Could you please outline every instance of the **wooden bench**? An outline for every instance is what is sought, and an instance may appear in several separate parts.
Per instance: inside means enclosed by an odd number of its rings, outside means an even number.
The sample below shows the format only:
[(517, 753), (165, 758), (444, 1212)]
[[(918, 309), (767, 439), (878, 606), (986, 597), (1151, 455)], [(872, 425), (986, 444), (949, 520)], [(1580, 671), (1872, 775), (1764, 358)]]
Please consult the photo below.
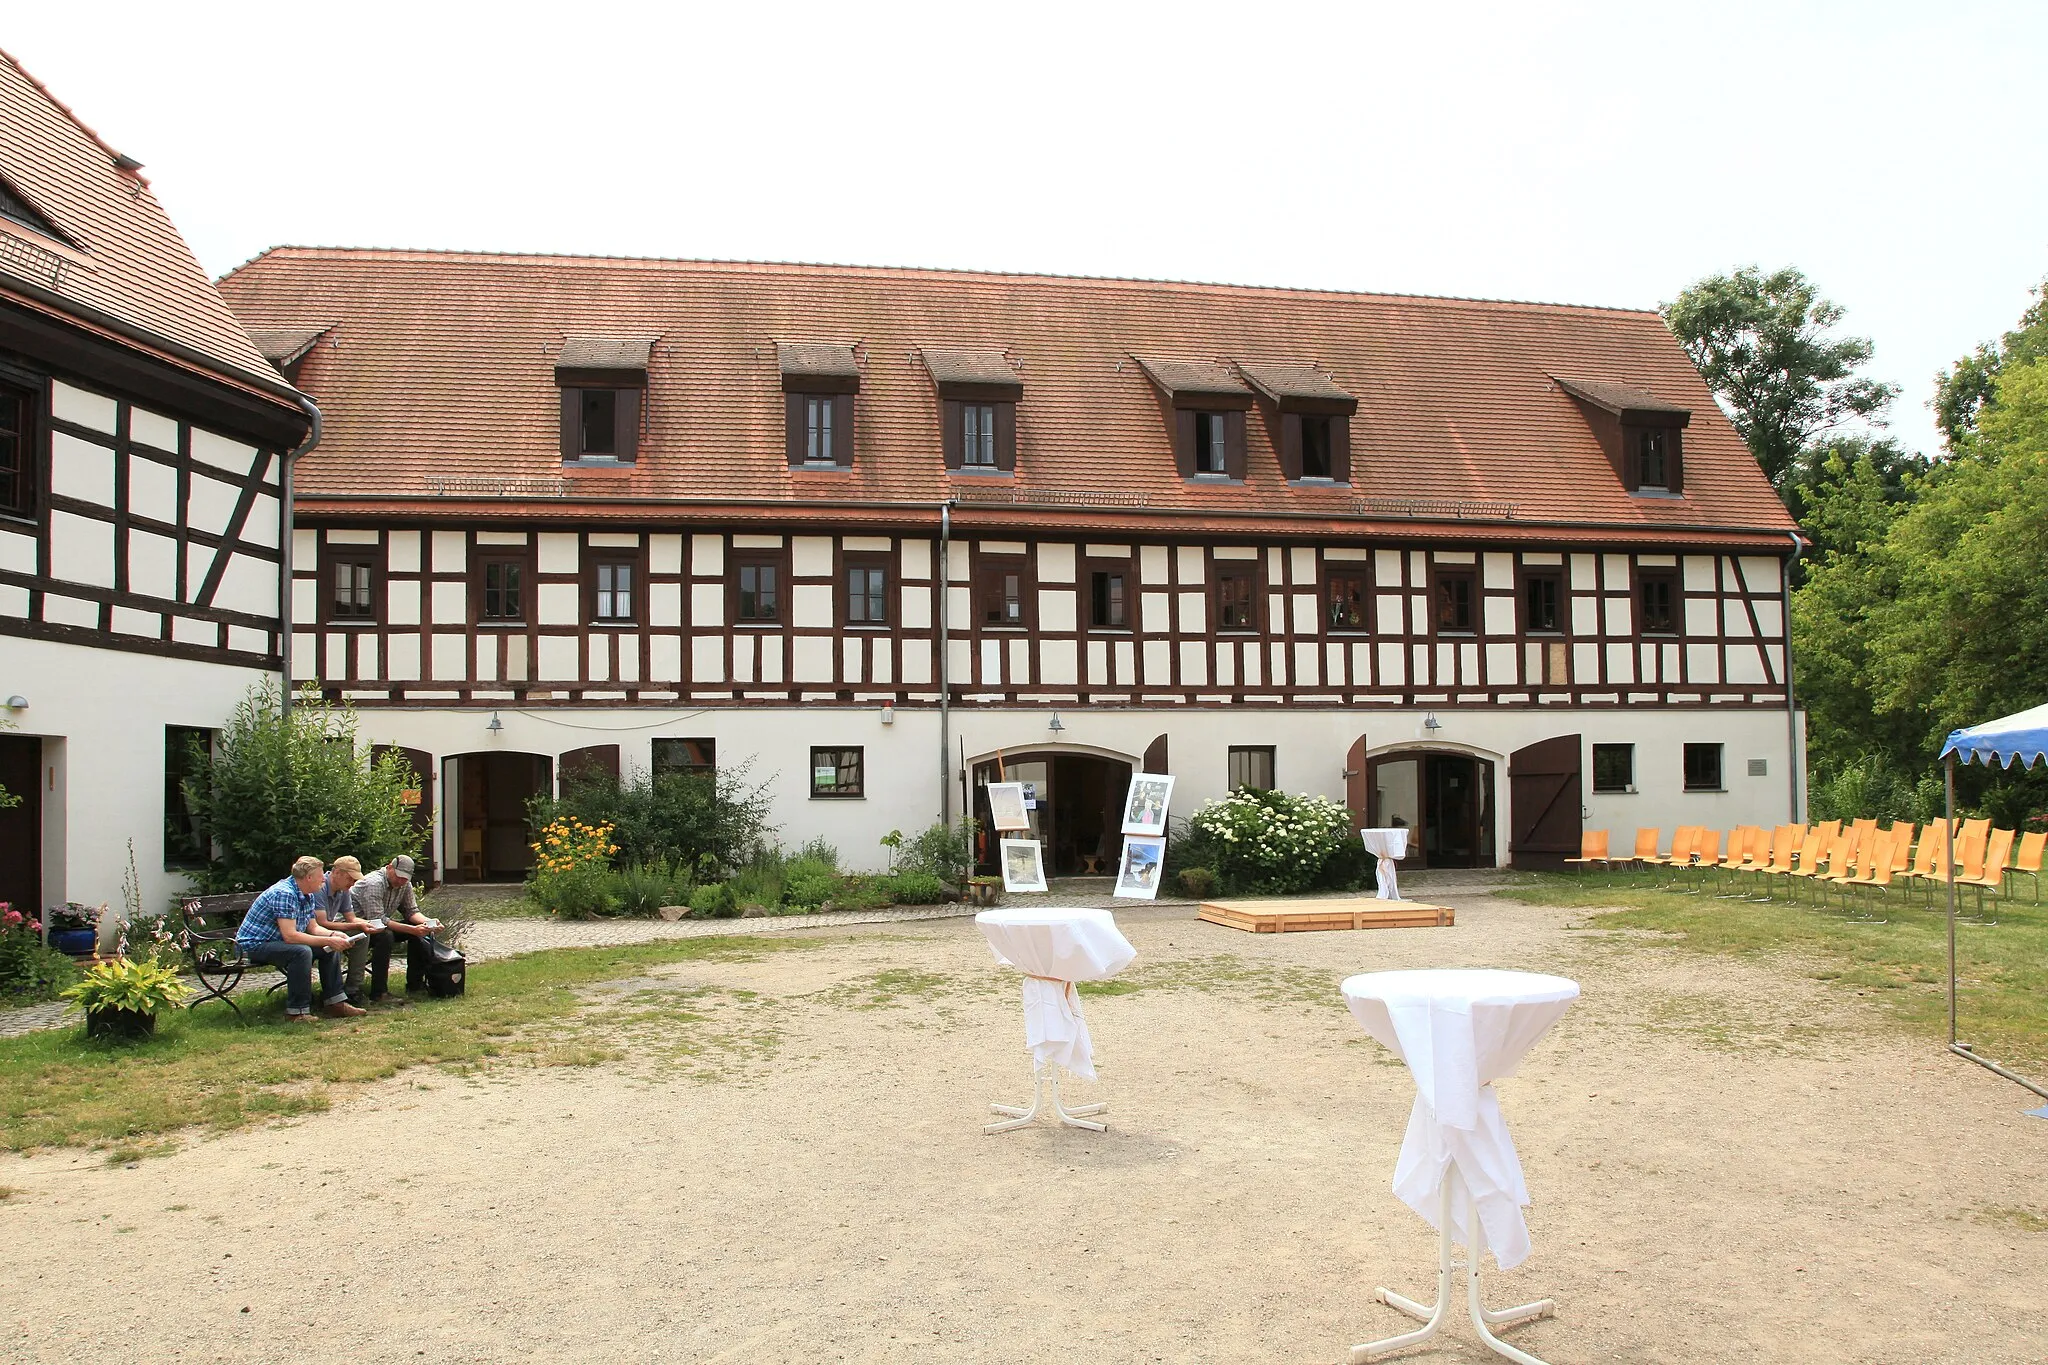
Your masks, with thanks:
[(256, 899), (256, 892), (187, 898), (182, 904), (183, 938), (186, 957), (203, 989), (187, 1005), (189, 1009), (208, 999), (221, 999), (239, 1016), (239, 1009), (231, 995), (245, 974), (253, 970), (279, 971), (278, 979), (269, 989), (274, 991), (287, 984), (281, 970), (272, 965), (250, 962), (235, 939), (240, 923)]

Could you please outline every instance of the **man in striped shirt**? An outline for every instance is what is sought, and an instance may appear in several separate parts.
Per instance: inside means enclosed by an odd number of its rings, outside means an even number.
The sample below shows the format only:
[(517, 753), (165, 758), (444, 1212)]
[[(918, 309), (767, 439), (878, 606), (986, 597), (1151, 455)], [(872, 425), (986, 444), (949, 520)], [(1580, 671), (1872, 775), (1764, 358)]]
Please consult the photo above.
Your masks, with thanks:
[(341, 955), (349, 945), (348, 935), (314, 927), (314, 893), (324, 885), (324, 868), (320, 859), (308, 856), (295, 860), (289, 876), (262, 892), (244, 916), (235, 939), (249, 961), (277, 966), (285, 975), (287, 983), (286, 1017), (288, 1022), (311, 1022), (312, 972), (317, 961), (326, 1013), (332, 1017), (357, 1017), (367, 1012), (348, 1003), (341, 976)]

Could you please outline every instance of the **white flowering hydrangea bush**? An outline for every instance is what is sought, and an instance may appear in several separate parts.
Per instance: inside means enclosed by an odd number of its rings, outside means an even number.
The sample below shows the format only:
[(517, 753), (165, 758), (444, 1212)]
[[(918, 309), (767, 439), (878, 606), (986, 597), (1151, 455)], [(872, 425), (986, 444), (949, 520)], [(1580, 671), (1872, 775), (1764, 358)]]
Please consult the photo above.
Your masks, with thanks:
[(1314, 889), (1332, 889), (1358, 884), (1367, 865), (1345, 804), (1320, 797), (1246, 789), (1201, 805), (1189, 819), (1178, 862), (1185, 867), (1206, 867), (1214, 873), (1219, 890), (1226, 894), (1289, 894)]

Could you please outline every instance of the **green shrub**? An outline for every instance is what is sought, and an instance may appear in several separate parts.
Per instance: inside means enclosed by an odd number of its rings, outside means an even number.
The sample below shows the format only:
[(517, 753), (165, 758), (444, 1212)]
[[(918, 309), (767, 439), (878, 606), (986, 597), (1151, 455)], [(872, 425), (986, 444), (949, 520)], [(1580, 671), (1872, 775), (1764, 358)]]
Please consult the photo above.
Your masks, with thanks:
[(77, 982), (61, 993), (87, 1012), (103, 1009), (124, 1009), (147, 1014), (156, 1014), (180, 1005), (194, 993), (173, 968), (131, 959), (116, 959), (97, 963)]
[(1205, 867), (1190, 867), (1181, 871), (1178, 876), (1179, 885), (1185, 894), (1198, 900), (1207, 898), (1214, 894), (1217, 882), (1214, 871)]
[(710, 883), (697, 886), (690, 896), (689, 903), (693, 918), (720, 919), (737, 917), (740, 913), (740, 906), (730, 885), (723, 883)]
[(698, 880), (707, 880), (747, 862), (766, 839), (769, 802), (766, 783), (751, 782), (751, 761), (719, 768), (715, 775), (689, 772), (651, 774), (635, 768), (622, 779), (596, 773), (571, 782), (559, 798), (542, 794), (529, 803), (529, 820), (536, 829), (564, 816), (592, 825), (611, 825), (622, 867), (665, 861), (675, 866), (698, 869)]
[(182, 783), (200, 847), (218, 848), (218, 857), (194, 877), (204, 891), (252, 890), (276, 882), (298, 856), (310, 854), (329, 861), (343, 854), (355, 854), (366, 867), (381, 865), (399, 853), (419, 854), (423, 840), (400, 796), (420, 783), (401, 754), (388, 750), (373, 762), (356, 744), (356, 713), (346, 703), (324, 701), (317, 689), (307, 688), (283, 711), (275, 681), (252, 687), (209, 752), (197, 742), (186, 758), (192, 775)]
[(806, 853), (790, 861), (783, 870), (782, 887), (782, 900), (785, 905), (806, 910), (815, 910), (836, 898), (844, 888), (844, 879), (831, 864)]
[(536, 878), (528, 884), (528, 896), (540, 907), (563, 918), (582, 919), (616, 917), (621, 911), (620, 876), (605, 866), (585, 864), (567, 871)]
[(79, 973), (70, 956), (44, 946), (40, 934), (40, 922), (25, 917), (1, 904), (0, 913), (13, 922), (0, 928), (0, 1000), (10, 1005), (28, 1004), (57, 998), (61, 991), (77, 981)]
[(892, 879), (885, 876), (857, 876), (844, 879), (844, 883), (831, 902), (835, 910), (874, 910), (886, 908), (894, 902)]
[(778, 849), (758, 849), (748, 861), (736, 869), (726, 882), (736, 900), (742, 907), (749, 906), (771, 909), (782, 905), (784, 892), (783, 880), (786, 860)]
[(894, 832), (881, 842), (892, 850), (892, 867), (898, 873), (911, 872), (925, 874), (944, 881), (957, 882), (972, 864), (975, 838), (980, 829), (980, 823), (971, 817), (961, 819), (952, 828), (937, 822), (913, 836), (906, 837)]
[(1179, 843), (1177, 865), (1212, 869), (1219, 889), (1226, 894), (1290, 894), (1312, 889), (1338, 889), (1360, 884), (1366, 861), (1351, 825), (1349, 810), (1341, 803), (1319, 797), (1246, 789), (1199, 806), (1170, 846)]
[(662, 906), (688, 904), (691, 891), (691, 881), (665, 859), (624, 868), (615, 875), (620, 905), (619, 913), (625, 916), (647, 918), (654, 917)]
[(917, 870), (904, 870), (896, 873), (888, 879), (888, 888), (894, 901), (899, 904), (920, 905), (943, 903), (947, 898), (946, 888), (940, 877), (930, 872)]

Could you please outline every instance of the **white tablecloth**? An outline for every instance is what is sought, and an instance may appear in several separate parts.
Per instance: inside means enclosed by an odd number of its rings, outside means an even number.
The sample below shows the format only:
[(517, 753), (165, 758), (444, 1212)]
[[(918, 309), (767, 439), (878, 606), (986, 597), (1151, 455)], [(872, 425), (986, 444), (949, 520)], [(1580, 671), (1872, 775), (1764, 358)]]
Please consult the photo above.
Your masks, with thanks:
[(1375, 855), (1379, 899), (1400, 900), (1397, 878), (1396, 861), (1405, 857), (1407, 851), (1409, 831), (1405, 826), (1385, 828), (1365, 828), (1360, 831), (1362, 840), (1367, 851)]
[(1095, 1080), (1090, 1037), (1073, 982), (1110, 979), (1137, 956), (1107, 910), (1082, 908), (1004, 908), (980, 912), (975, 920), (999, 962), (1016, 967), (1025, 974), (1022, 986), (1027, 1045), (1037, 1065), (1055, 1062), (1083, 1079)]
[(1395, 1172), (1393, 1192), (1433, 1226), (1437, 1226), (1448, 1165), (1455, 1160), (1478, 1215), (1462, 1198), (1452, 1205), (1453, 1235), (1469, 1247), (1490, 1249), (1503, 1270), (1519, 1265), (1529, 1252), (1528, 1230), (1521, 1209), (1530, 1203), (1521, 1167), (1491, 1082), (1514, 1073), (1521, 1058), (1556, 1022), (1580, 993), (1577, 983), (1561, 977), (1503, 970), (1448, 969), (1380, 972), (1353, 976), (1341, 984), (1349, 1009), (1370, 1034), (1401, 1057), (1413, 1075), (1418, 1091)]

